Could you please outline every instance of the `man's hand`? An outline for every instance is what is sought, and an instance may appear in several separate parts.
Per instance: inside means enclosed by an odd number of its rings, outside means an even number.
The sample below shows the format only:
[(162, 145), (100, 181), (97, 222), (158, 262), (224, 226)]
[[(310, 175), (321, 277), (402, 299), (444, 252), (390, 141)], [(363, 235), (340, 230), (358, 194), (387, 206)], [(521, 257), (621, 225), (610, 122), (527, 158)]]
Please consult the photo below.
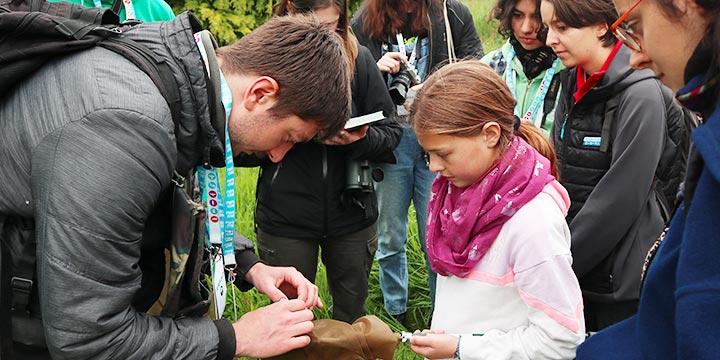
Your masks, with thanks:
[(263, 263), (258, 262), (249, 269), (246, 275), (246, 280), (254, 285), (257, 290), (265, 294), (274, 302), (278, 302), (283, 299), (296, 298), (304, 302), (306, 308), (311, 309), (314, 307), (323, 308), (323, 305), (318, 295), (318, 288), (293, 267), (281, 267), (269, 266)]
[(283, 354), (294, 349), (307, 346), (310, 342), (309, 334), (314, 328), (312, 311), (308, 309), (303, 301), (296, 299), (294, 300), (283, 300), (245, 314), (232, 325), (235, 331), (236, 345), (235, 356), (242, 356), (256, 358), (266, 358)]
[(454, 335), (445, 335), (443, 330), (425, 330), (421, 331), (415, 331), (415, 334), (426, 334), (426, 336), (413, 336), (410, 340), (411, 349), (416, 353), (429, 359), (453, 358), (458, 345), (459, 337)]

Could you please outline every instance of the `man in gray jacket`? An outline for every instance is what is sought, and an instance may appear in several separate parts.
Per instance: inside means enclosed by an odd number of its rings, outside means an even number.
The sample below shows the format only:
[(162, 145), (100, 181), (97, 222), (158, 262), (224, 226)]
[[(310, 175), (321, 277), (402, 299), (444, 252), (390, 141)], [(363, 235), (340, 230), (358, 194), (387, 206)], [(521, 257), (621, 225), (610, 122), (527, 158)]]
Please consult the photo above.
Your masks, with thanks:
[[(219, 80), (204, 61), (194, 35), (202, 29), (198, 21), (187, 12), (169, 22), (141, 24), (125, 35), (150, 49), (169, 64), (180, 90), (180, 119), (176, 125), (163, 97), (146, 74), (121, 55), (96, 47), (49, 62), (0, 100), (0, 234), (4, 250), (15, 255), (20, 247), (6, 225), (16, 218), (30, 219), (37, 244), (37, 291), (40, 307), (29, 306), (32, 318), (42, 317), (43, 330), (33, 335), (13, 321), (16, 358), (21, 359), (37, 344), (28, 339), (41, 334), (53, 359), (230, 359), (236, 356), (271, 357), (308, 344), (313, 325), (311, 307), (321, 306), (316, 287), (293, 268), (267, 267), (254, 256), (252, 243), (235, 239), (238, 285), (244, 287), (249, 283), (270, 297), (274, 303), (246, 314), (234, 323), (202, 317), (173, 318), (148, 315), (147, 311), (161, 293), (165, 269), (164, 253), (170, 237), (169, 191), (174, 170), (184, 175), (199, 165), (224, 166), (225, 118), (222, 108)], [(294, 17), (273, 19), (233, 45), (218, 50), (217, 58), (210, 48), (207, 64), (218, 63), (234, 99), (227, 126), (234, 156), (241, 152), (266, 154), (276, 162), (296, 143), (310, 140), (317, 134), (329, 136), (342, 128), (350, 113), (350, 75), (340, 38), (313, 19)]]

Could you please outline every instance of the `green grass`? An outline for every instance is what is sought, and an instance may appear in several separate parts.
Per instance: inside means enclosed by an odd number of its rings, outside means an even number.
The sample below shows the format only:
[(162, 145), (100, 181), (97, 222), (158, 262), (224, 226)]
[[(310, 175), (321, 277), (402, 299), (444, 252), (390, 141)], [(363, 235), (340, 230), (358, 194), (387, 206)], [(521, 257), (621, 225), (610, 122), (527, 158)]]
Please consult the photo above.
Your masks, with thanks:
[(466, 4), (473, 15), (475, 25), (486, 53), (499, 48), (502, 46), (506, 39), (502, 38), (497, 31), (498, 21), (489, 18), (490, 11), (497, 1), (493, 0), (460, 0), (465, 4)]
[[(414, 210), (411, 208), (409, 213), (410, 223), (408, 250), (409, 290), (407, 321), (411, 328), (407, 329), (386, 313), (383, 306), (383, 297), (379, 286), (377, 261), (373, 266), (369, 282), (369, 294), (366, 304), (368, 314), (376, 315), (390, 326), (394, 332), (426, 328), (429, 323), (431, 315), (431, 306), (427, 284), (427, 272), (417, 233)], [(254, 240), (253, 217), (255, 202), (255, 192), (257, 169), (236, 169), (238, 208), (237, 228), (244, 235)], [(504, 41), (496, 31), (497, 25), (496, 21), (489, 21), (488, 13), (495, 2), (494, 0), (462, 0), (470, 9), (474, 17), (476, 27), (486, 52), (499, 48)], [(268, 298), (254, 290), (243, 293), (236, 290), (235, 297), (237, 316), (269, 304)], [(332, 301), (328, 292), (324, 266), (320, 264), (316, 280), (325, 309), (314, 309), (316, 318), (329, 318)], [(400, 344), (394, 359), (422, 359), (422, 357), (413, 353), (407, 344)], [(236, 318), (231, 300), (229, 299), (224, 316), (232, 320)]]
[[(369, 282), (369, 294), (366, 304), (368, 314), (372, 314), (377, 316), (389, 325), (394, 332), (426, 328), (429, 323), (431, 314), (431, 304), (427, 284), (427, 272), (417, 233), (417, 225), (414, 219), (414, 210), (411, 209), (409, 216), (411, 220), (410, 224), (408, 250), (409, 286), (409, 293), (407, 321), (412, 328), (406, 328), (385, 312), (383, 305), (383, 299), (379, 284), (377, 262), (373, 264)], [(255, 234), (253, 228), (253, 215), (255, 203), (255, 187), (257, 175), (257, 169), (236, 169), (236, 175), (238, 206), (238, 221), (237, 228), (242, 234), (255, 241)], [(233, 296), (231, 288), (224, 315), (228, 319), (233, 320), (247, 312), (269, 304), (269, 299), (255, 290), (245, 292), (235, 291), (235, 309), (231, 300)], [(320, 296), (326, 308), (313, 310), (316, 318), (330, 318), (332, 302), (328, 292), (324, 266), (320, 264), (316, 278), (316, 284), (320, 290)], [(413, 353), (406, 344), (401, 344), (396, 352), (395, 359), (421, 359), (423, 358)]]

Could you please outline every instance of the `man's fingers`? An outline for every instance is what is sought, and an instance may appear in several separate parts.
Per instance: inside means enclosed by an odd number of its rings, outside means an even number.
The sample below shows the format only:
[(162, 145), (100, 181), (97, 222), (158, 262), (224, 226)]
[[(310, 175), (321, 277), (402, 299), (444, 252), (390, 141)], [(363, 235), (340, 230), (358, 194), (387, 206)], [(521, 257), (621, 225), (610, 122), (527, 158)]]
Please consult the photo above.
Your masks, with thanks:
[(300, 336), (294, 337), (288, 340), (286, 344), (287, 345), (287, 349), (282, 353), (285, 353), (292, 350), (305, 347), (309, 345), (311, 341), (310, 336), (306, 335), (304, 335)]
[(293, 300), (282, 301), (268, 306), (277, 306), (290, 311), (295, 312), (299, 312), (306, 309), (304, 305), (305, 304), (303, 300), (297, 299), (291, 299)]

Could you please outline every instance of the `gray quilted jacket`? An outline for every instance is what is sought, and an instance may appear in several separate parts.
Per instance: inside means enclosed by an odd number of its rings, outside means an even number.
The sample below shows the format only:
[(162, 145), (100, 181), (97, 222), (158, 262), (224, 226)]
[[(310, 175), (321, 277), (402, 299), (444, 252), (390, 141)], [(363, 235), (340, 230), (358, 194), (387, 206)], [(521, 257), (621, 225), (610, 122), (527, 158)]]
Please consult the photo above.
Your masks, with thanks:
[[(200, 163), (205, 156), (223, 153), (222, 144), (211, 122), (208, 87), (201, 58), (192, 34), (201, 29), (198, 21), (186, 13), (169, 22), (144, 24), (130, 31), (131, 37), (147, 46), (169, 62), (180, 88), (182, 118), (176, 133), (168, 106), (148, 76), (123, 57), (105, 49), (95, 48), (49, 62), (0, 101), (0, 224), (3, 217), (20, 216), (34, 219), (37, 244), (37, 269), (39, 298), (47, 345), (54, 359), (202, 359), (231, 358), (235, 348), (235, 338), (230, 322), (200, 318), (173, 319), (151, 316), (145, 312), (157, 297), (162, 286), (164, 268), (163, 251), (169, 240), (168, 204), (165, 197), (174, 168), (184, 173)], [(236, 244), (243, 250), (239, 260), (241, 269), (247, 270), (257, 260), (252, 253), (252, 243)]]

